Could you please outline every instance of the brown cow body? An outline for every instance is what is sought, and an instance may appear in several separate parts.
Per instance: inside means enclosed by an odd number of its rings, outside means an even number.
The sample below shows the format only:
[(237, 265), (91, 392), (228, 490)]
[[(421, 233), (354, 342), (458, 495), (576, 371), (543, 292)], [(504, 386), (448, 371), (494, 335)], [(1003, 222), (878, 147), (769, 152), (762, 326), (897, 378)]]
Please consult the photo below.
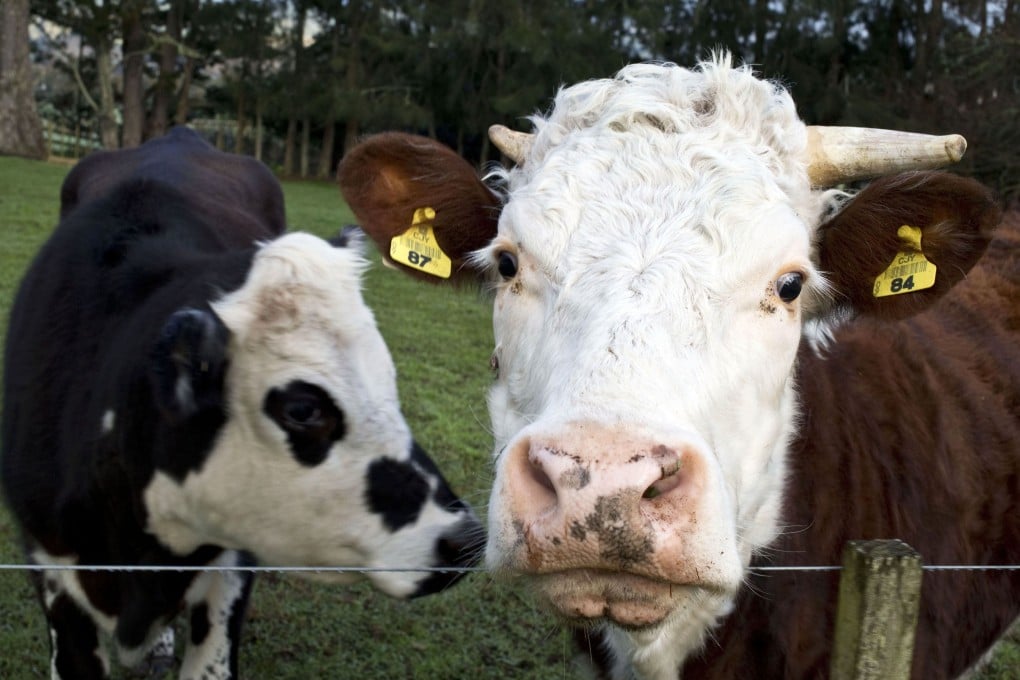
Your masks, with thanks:
[[(900, 538), (919, 551), (926, 565), (1020, 564), (1020, 217), (1002, 214), (989, 192), (974, 181), (942, 173), (890, 170), (852, 198), (820, 187), (812, 138), (787, 93), (722, 59), (690, 71), (667, 65), (633, 65), (611, 78), (561, 90), (553, 110), (516, 149), (517, 167), (502, 174), (504, 201), (484, 189), (471, 168), (434, 141), (397, 134), (379, 135), (349, 153), (339, 171), (340, 186), (363, 226), (385, 253), (423, 205), (435, 212), (430, 228), (462, 279), (486, 274), (494, 289), (495, 382), (489, 396), (496, 472), (490, 504), (487, 563), (494, 571), (525, 580), (553, 613), (589, 632), (590, 659), (613, 680), (696, 678), (812, 678), (828, 676), (838, 574), (812, 572), (755, 572), (760, 565), (839, 565), (846, 540)], [(954, 571), (925, 573), (913, 677), (954, 679), (974, 665), (1020, 613), (1020, 572)], [(962, 140), (942, 137), (929, 142), (935, 158)]]
[[(1009, 213), (979, 264), (931, 310), (905, 321), (891, 322), (861, 319), (842, 328), (831, 346), (820, 354), (805, 346), (801, 350), (798, 371), (804, 423), (790, 453), (791, 475), (787, 488), (782, 537), (756, 565), (837, 565), (846, 540), (899, 537), (919, 551), (925, 564), (1007, 565), (1020, 563), (1020, 213)], [(839, 574), (811, 572), (752, 572), (735, 610), (707, 644), (704, 654), (687, 662), (682, 678), (807, 678), (828, 676)], [(967, 670), (1020, 614), (1020, 571), (925, 571), (912, 677), (919, 679), (955, 678)]]

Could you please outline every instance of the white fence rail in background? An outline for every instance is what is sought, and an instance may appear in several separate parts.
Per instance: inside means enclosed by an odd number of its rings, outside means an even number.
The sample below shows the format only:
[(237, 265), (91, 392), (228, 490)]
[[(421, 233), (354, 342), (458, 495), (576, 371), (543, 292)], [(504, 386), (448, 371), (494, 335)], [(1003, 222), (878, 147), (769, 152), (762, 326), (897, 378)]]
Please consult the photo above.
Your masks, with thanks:
[(79, 158), (91, 152), (103, 148), (97, 133), (84, 130), (75, 131), (58, 125), (48, 120), (43, 120), (43, 134), (49, 155), (67, 158)]

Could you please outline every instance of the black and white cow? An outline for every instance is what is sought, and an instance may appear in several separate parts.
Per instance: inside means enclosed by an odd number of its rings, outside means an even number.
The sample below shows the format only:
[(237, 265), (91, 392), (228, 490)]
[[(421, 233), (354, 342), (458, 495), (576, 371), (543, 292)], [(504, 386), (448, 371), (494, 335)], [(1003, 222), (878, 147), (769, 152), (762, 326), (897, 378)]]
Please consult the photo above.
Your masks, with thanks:
[[(414, 441), (399, 408), (393, 363), (359, 290), (365, 262), (356, 248), (337, 246), (305, 233), (285, 234), (281, 186), (260, 163), (214, 150), (191, 131), (179, 129), (138, 149), (97, 154), (78, 165), (63, 185), (61, 222), (27, 272), (13, 306), (4, 357), (2, 478), (6, 499), (21, 528), (30, 561), (56, 565), (205, 565), (229, 567), (253, 564), (432, 568), (471, 564), (483, 531), (470, 508), (454, 495), (432, 461)], [(167, 625), (183, 609), (191, 629), (180, 672), (182, 678), (231, 678), (237, 676), (237, 641), (252, 580), (248, 572), (123, 572), (46, 569), (35, 580), (50, 627), (52, 677), (101, 678), (110, 671), (104, 636), (111, 635), (122, 665), (137, 666), (154, 647), (173, 648)], [(437, 592), (457, 578), (455, 572), (370, 572), (373, 585), (400, 599)], [(343, 583), (357, 577), (333, 572), (327, 578)]]

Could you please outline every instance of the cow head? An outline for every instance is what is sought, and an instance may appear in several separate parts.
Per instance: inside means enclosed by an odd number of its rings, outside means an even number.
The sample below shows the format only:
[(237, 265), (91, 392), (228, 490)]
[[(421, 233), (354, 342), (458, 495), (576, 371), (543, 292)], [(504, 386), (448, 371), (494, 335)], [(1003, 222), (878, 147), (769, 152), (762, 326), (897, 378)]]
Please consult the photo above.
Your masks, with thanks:
[[(487, 563), (496, 572), (522, 576), (557, 615), (578, 624), (606, 623), (619, 677), (674, 677), (681, 661), (729, 609), (751, 559), (778, 535), (788, 444), (797, 426), (796, 357), (804, 335), (823, 344), (834, 322), (856, 312), (897, 319), (925, 308), (963, 277), (985, 248), (997, 212), (984, 189), (970, 181), (931, 172), (900, 173), (877, 181), (855, 197), (819, 186), (844, 178), (947, 163), (962, 152), (962, 138), (922, 139), (921, 150), (869, 136), (840, 152), (847, 135), (805, 128), (787, 91), (722, 58), (692, 70), (666, 65), (631, 65), (612, 79), (584, 83), (561, 90), (548, 117), (534, 117), (535, 134), (524, 137), (496, 129), (494, 138), (517, 162), (515, 169), (493, 172), (501, 195), (485, 190), (469, 166), (432, 141), (389, 133), (368, 140), (349, 154), (339, 169), (340, 186), (356, 214), (390, 259), (420, 275), (427, 272), (406, 256), (416, 242), (441, 249), (452, 264), (451, 278), (486, 276), (494, 288), (495, 382), (490, 394), (496, 475), (490, 503)], [(416, 212), (424, 209), (430, 234), (406, 234)], [(861, 163), (860, 147), (891, 153)]]
[[(153, 351), (151, 375), (165, 430), (157, 440), (156, 471), (144, 494), (149, 530), (176, 553), (187, 553), (206, 543), (251, 552), (263, 563), (274, 565), (391, 567), (401, 569), (471, 565), (480, 547), (482, 529), (470, 508), (453, 494), (437, 468), (412, 438), (399, 408), (393, 362), (359, 291), (364, 262), (356, 248), (336, 247), (307, 234), (290, 234), (261, 246), (243, 285), (212, 303), (211, 308), (179, 310), (169, 318)], [(369, 572), (373, 584), (392, 596), (405, 597), (437, 591), (455, 579), (455, 574), (405, 571)], [(183, 460), (179, 451), (203, 436), (209, 439), (200, 459)], [(327, 578), (342, 581), (352, 578), (334, 573)]]

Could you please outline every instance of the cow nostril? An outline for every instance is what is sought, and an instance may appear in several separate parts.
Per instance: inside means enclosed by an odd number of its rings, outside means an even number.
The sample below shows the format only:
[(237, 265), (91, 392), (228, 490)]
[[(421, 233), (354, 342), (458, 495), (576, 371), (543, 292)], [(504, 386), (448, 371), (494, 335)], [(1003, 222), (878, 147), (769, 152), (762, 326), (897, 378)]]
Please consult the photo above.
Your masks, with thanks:
[(678, 487), (681, 483), (681, 479), (679, 469), (670, 474), (666, 474), (647, 488), (642, 495), (642, 499), (653, 499), (666, 494)]
[(531, 457), (527, 466), (527, 473), (532, 483), (530, 486), (536, 497), (537, 502), (535, 507), (540, 508), (547, 508), (556, 505), (557, 501), (558, 495), (552, 480), (547, 473), (544, 468), (541, 461)]
[(536, 483), (543, 487), (551, 493), (555, 494), (554, 485), (549, 477), (542, 468), (541, 464), (533, 461), (529, 467), (532, 477)]

